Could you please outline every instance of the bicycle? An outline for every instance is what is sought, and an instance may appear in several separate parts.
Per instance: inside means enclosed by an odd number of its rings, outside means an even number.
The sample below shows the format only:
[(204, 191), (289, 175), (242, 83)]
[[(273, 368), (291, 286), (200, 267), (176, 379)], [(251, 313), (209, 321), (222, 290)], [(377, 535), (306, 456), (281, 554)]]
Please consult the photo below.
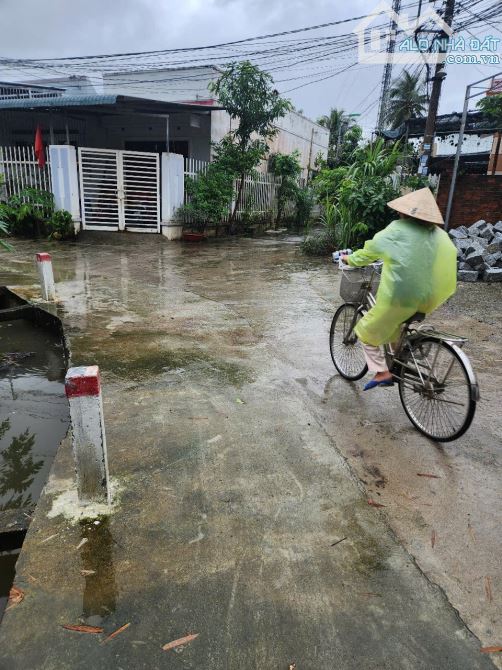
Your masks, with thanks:
[[(398, 385), (400, 398), (404, 411), (413, 425), (424, 435), (434, 440), (442, 442), (452, 441), (464, 434), (471, 425), (480, 396), (476, 377), (469, 360), (461, 348), (468, 342), (466, 338), (440, 332), (431, 326), (412, 326), (425, 320), (425, 314), (417, 313), (403, 323), (399, 340), (394, 346), (384, 345), (386, 359), (389, 369)], [(335, 367), (343, 378), (352, 381), (360, 380), (368, 371), (362, 348), (354, 329), (358, 321), (376, 302), (375, 294), (379, 281), (380, 262), (361, 268), (354, 268), (343, 265), (340, 260), (339, 266), (342, 270), (340, 294), (344, 302), (335, 312), (330, 329), (330, 354)]]

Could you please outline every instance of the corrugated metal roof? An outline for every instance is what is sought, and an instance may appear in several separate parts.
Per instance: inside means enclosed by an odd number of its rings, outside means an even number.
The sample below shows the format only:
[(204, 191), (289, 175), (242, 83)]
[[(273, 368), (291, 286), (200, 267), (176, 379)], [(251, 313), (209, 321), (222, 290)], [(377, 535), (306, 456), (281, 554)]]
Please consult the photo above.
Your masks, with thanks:
[(23, 109), (46, 108), (81, 106), (109, 105), (117, 102), (117, 95), (81, 95), (79, 96), (63, 96), (51, 98), (40, 98), (20, 99), (0, 100), (0, 109)]

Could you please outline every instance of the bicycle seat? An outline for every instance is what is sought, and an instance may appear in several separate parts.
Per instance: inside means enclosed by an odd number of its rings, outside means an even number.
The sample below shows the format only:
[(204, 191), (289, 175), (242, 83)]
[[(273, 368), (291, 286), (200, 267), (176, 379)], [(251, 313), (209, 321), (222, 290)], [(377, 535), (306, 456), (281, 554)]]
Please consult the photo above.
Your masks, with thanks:
[(422, 322), (426, 318), (426, 314), (419, 312), (417, 312), (404, 322), (408, 325), (409, 325), (415, 322)]

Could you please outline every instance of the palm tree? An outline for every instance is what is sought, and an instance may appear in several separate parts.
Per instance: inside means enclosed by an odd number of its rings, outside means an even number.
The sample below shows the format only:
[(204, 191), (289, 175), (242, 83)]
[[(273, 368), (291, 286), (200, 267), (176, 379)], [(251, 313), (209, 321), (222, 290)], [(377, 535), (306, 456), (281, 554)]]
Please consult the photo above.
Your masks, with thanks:
[(335, 162), (336, 147), (340, 139), (340, 135), (344, 132), (344, 127), (346, 129), (355, 122), (343, 109), (331, 108), (330, 113), (319, 118), (318, 117), (317, 123), (329, 130), (328, 155), (328, 165)]
[(413, 117), (419, 117), (424, 116), (426, 105), (427, 97), (425, 93), (425, 85), (419, 74), (412, 75), (405, 69), (399, 78), (395, 79), (392, 84), (389, 94), (389, 104), (386, 116), (386, 121), (390, 123), (394, 130), (404, 123), (406, 124)]

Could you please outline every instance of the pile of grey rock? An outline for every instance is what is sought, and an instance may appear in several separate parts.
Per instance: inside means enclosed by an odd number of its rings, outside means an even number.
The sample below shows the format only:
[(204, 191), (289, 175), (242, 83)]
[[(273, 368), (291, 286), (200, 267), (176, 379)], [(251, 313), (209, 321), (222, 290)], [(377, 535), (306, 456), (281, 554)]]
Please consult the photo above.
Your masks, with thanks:
[(472, 282), (480, 280), (489, 282), (502, 281), (502, 220), (493, 225), (481, 219), (469, 227), (461, 226), (448, 232), (457, 249), (458, 263), (458, 279), (462, 281), (468, 281)]

